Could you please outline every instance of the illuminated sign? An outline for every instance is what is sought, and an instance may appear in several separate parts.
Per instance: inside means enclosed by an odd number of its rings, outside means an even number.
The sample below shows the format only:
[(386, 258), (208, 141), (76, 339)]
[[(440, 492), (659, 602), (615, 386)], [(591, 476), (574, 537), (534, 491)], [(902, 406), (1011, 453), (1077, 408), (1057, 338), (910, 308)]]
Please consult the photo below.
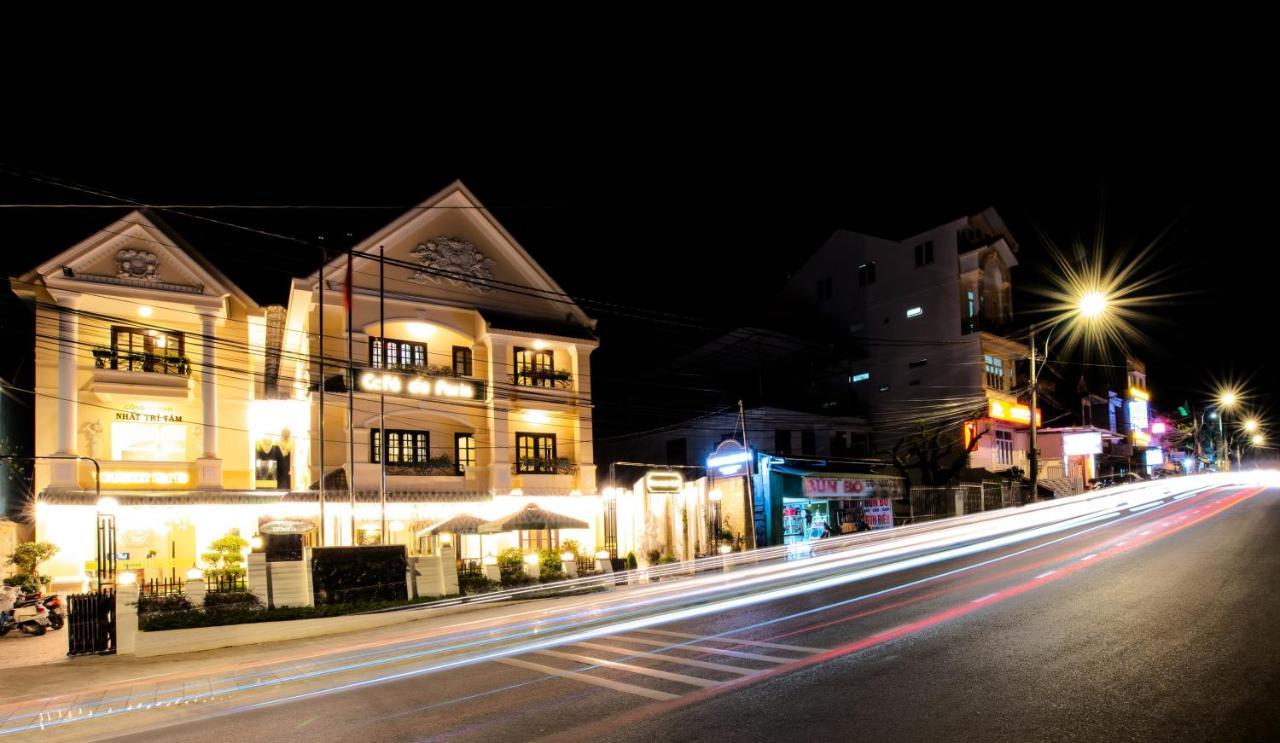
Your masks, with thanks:
[(1062, 438), (1063, 454), (1067, 456), (1078, 456), (1098, 454), (1102, 454), (1102, 443), (1101, 434), (1097, 432), (1064, 434)]
[(901, 481), (894, 479), (867, 479), (854, 476), (839, 477), (805, 476), (803, 480), (803, 490), (806, 497), (813, 498), (863, 498), (877, 496), (886, 496), (901, 491)]
[(683, 479), (680, 474), (669, 472), (651, 472), (645, 475), (646, 490), (651, 493), (677, 494), (683, 489)]
[(1145, 401), (1149, 401), (1150, 397), (1147, 391), (1134, 387), (1130, 387), (1128, 391), (1130, 399)]
[[(1029, 424), (1031, 418), (1029, 406), (1014, 403), (1010, 403), (998, 400), (989, 400), (989, 416), (994, 419), (1009, 422)], [(1036, 415), (1036, 424), (1039, 428), (1042, 424), (1042, 412), (1037, 408)]]
[(1145, 446), (1151, 442), (1151, 435), (1143, 431), (1135, 430), (1133, 433), (1133, 437), (1134, 443)]
[(1159, 421), (1152, 424), (1151, 429), (1151, 433), (1156, 435), (1163, 434), (1167, 432), (1167, 425), (1164, 421)]
[(117, 421), (153, 422), (179, 423), (183, 421), (183, 416), (166, 413), (152, 413), (133, 411), (125, 411), (123, 412), (116, 412), (115, 417)]
[(314, 529), (315, 525), (310, 521), (302, 519), (276, 519), (260, 525), (259, 530), (262, 534), (277, 535), (284, 535), (303, 534)]
[(100, 483), (110, 485), (185, 485), (189, 483), (190, 476), (187, 471), (106, 471), (101, 473)]
[(753, 454), (734, 439), (727, 439), (719, 444), (716, 449), (706, 460), (707, 467), (716, 469), (722, 475), (729, 476), (741, 473), (751, 460)]
[(1142, 399), (1131, 399), (1128, 403), (1130, 429), (1136, 432), (1140, 431), (1145, 432), (1148, 428), (1149, 422), (1148, 409), (1148, 405), (1146, 401)]
[(1164, 462), (1163, 450), (1156, 448), (1146, 449), (1145, 456), (1145, 463), (1150, 466), (1162, 465)]
[(482, 383), (472, 380), (465, 380), (449, 377), (432, 377), (392, 372), (365, 370), (357, 378), (360, 391), (411, 397), (484, 400), (484, 388)]
[(919, 306), (910, 308), (906, 312), (906, 317), (910, 319), (911, 318), (915, 318), (921, 316), (923, 313), (923, 309)]
[(864, 372), (855, 374), (850, 377), (850, 382), (856, 383), (868, 380), (870, 376), (869, 372)]

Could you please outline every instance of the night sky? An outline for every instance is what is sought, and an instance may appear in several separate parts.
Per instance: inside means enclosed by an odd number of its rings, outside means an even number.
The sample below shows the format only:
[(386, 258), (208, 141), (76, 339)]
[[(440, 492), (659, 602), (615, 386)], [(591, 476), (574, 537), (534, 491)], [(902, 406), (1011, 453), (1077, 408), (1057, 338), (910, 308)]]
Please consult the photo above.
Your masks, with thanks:
[[(1224, 151), (1189, 152), (1174, 140), (1065, 152), (1048, 140), (1011, 147), (926, 148), (858, 140), (761, 154), (704, 140), (649, 143), (564, 138), (483, 148), (458, 141), (444, 148), (393, 142), (347, 146), (337, 140), (321, 147), (239, 147), (208, 150), (175, 142), (127, 151), (96, 147), (21, 152), (0, 157), (0, 203), (107, 203), (103, 198), (45, 185), (9, 171), (25, 169), (150, 203), (344, 205), (394, 207), (362, 210), (223, 210), (199, 214), (338, 247), (349, 246), (456, 178), (462, 179), (568, 293), (622, 304), (622, 314), (597, 313), (603, 343), (595, 362), (603, 431), (620, 430), (608, 417), (643, 370), (635, 365), (644, 353), (691, 348), (722, 330), (759, 320), (752, 312), (838, 227), (897, 239), (988, 206), (996, 206), (1021, 243), (1020, 266), (1014, 273), (1017, 311), (1033, 309), (1042, 301), (1027, 290), (1043, 283), (1047, 262), (1040, 230), (1062, 245), (1091, 238), (1102, 218), (1107, 252), (1144, 245), (1163, 233), (1150, 267), (1170, 274), (1155, 291), (1180, 295), (1155, 307), (1140, 325), (1153, 342), (1134, 351), (1146, 360), (1156, 405), (1209, 398), (1216, 378), (1244, 383), (1257, 407), (1268, 408), (1279, 368), (1272, 358), (1272, 310), (1278, 263), (1267, 219), (1275, 189), (1258, 189), (1250, 166)], [(316, 249), (166, 213), (165, 218), (261, 303), (283, 302), (289, 278), (315, 268)], [(122, 215), (125, 209), (0, 209), (5, 275), (19, 274)], [(671, 313), (671, 323), (631, 317), (633, 308)]]

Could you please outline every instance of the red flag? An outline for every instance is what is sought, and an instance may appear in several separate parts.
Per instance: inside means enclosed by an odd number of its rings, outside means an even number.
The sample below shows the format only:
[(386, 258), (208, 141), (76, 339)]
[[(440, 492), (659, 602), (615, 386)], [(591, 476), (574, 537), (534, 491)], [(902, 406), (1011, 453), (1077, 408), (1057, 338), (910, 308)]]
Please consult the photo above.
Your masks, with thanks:
[(346, 269), (346, 273), (343, 294), (344, 309), (349, 312), (352, 308), (352, 290), (353, 274), (352, 257), (351, 252), (348, 252), (348, 259)]

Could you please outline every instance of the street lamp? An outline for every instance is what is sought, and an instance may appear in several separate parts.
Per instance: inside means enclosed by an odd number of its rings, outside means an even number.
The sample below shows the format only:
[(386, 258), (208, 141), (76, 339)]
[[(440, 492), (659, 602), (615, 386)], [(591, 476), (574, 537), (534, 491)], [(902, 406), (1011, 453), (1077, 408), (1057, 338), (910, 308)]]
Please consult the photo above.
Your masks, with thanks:
[(1230, 439), (1226, 433), (1226, 415), (1241, 399), (1242, 395), (1235, 388), (1224, 388), (1219, 391), (1216, 401), (1219, 410), (1218, 421), (1219, 431), (1225, 453), (1223, 471), (1230, 471), (1231, 461), (1231, 444)]
[(1047, 361), (1049, 345), (1053, 332), (1059, 324), (1065, 320), (1081, 320), (1092, 323), (1103, 320), (1111, 303), (1107, 294), (1097, 289), (1083, 292), (1076, 298), (1074, 308), (1064, 315), (1031, 326), (1029, 330), (1030, 362), (1030, 410), (1029, 449), (1028, 461), (1032, 500), (1037, 499), (1039, 474), (1038, 467), (1037, 426), (1036, 412), (1038, 403), (1038, 369), (1036, 354), (1036, 331), (1047, 330), (1045, 341), (1045, 357)]

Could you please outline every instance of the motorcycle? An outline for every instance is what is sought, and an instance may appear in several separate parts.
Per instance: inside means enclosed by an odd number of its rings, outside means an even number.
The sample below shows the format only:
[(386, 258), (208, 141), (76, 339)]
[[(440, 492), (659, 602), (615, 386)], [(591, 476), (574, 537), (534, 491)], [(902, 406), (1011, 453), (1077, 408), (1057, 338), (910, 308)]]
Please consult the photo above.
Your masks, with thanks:
[(61, 630), (65, 624), (65, 612), (59, 594), (52, 594), (45, 596), (38, 592), (22, 594), (15, 600), (15, 608), (21, 608), (33, 606), (38, 603), (44, 606), (49, 622), (50, 629)]
[(0, 592), (0, 637), (15, 628), (24, 633), (38, 636), (45, 634), (51, 623), (49, 619), (49, 611), (42, 602), (36, 601), (19, 606), (20, 590), (11, 586), (5, 586)]

